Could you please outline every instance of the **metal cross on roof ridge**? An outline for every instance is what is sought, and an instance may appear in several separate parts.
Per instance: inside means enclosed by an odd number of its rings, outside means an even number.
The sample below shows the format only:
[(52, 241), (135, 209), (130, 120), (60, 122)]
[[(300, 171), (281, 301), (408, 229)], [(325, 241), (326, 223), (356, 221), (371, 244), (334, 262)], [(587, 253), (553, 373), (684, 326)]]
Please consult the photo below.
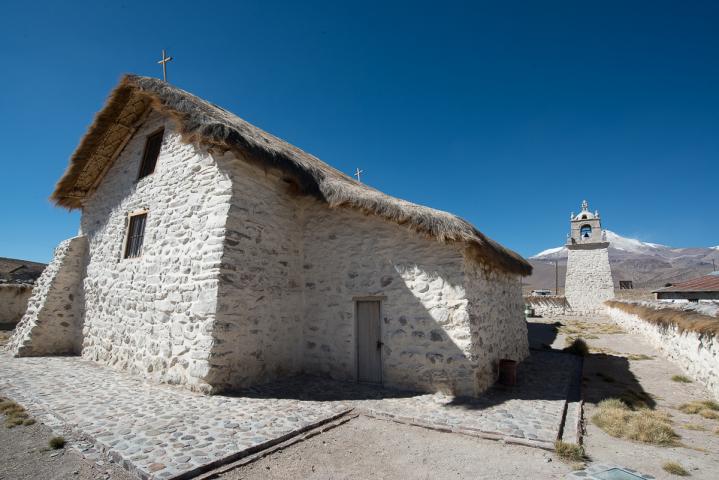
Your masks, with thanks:
[(354, 175), (357, 179), (357, 181), (361, 183), (361, 175), (363, 172), (364, 171), (358, 168), (357, 168), (355, 173)]
[(163, 81), (167, 82), (166, 63), (173, 60), (173, 57), (168, 57), (167, 58), (165, 49), (162, 49), (162, 59), (156, 63), (163, 65), (162, 66), (163, 70)]

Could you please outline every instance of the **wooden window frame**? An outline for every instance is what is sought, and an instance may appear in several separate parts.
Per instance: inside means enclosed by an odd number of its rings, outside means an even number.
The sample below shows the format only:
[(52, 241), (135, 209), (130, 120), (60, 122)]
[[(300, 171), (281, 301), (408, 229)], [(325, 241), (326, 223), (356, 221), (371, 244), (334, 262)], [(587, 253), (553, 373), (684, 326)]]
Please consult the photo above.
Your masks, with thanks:
[[(147, 228), (147, 218), (149, 215), (149, 209), (146, 208), (133, 211), (128, 213), (126, 218), (124, 239), (121, 252), (121, 260), (136, 260), (141, 258), (144, 250), (144, 241)], [(132, 219), (145, 214), (145, 225), (143, 226), (142, 241), (139, 254), (135, 256), (128, 256), (128, 251), (130, 238)]]
[[(165, 128), (164, 126), (145, 136), (145, 144), (141, 161), (137, 177), (137, 181), (139, 181), (154, 174), (156, 169), (164, 139)], [(157, 154), (153, 161), (153, 169), (145, 174), (146, 166), (148, 163), (148, 155), (149, 153), (148, 149), (150, 140), (158, 136), (160, 137), (160, 142), (158, 147)]]

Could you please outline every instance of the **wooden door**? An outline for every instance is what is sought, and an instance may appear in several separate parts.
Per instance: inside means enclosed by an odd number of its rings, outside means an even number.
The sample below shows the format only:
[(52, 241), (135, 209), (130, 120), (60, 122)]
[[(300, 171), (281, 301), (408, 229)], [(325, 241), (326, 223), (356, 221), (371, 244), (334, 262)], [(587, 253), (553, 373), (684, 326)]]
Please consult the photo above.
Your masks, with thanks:
[(380, 310), (380, 301), (357, 301), (356, 306), (357, 338), (357, 356), (358, 382), (375, 383), (382, 383), (381, 351)]

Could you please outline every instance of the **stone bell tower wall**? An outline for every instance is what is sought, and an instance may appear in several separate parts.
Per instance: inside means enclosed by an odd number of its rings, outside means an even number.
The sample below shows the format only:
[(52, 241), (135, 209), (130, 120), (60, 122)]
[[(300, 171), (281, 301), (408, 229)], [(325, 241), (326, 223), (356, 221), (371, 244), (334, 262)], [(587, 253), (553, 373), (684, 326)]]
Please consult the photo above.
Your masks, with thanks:
[(587, 314), (602, 312), (606, 309), (604, 301), (614, 298), (614, 286), (609, 262), (608, 249), (608, 243), (597, 243), (599, 244), (577, 246), (568, 246), (568, 256), (565, 286), (565, 295), (571, 309), (574, 313)]

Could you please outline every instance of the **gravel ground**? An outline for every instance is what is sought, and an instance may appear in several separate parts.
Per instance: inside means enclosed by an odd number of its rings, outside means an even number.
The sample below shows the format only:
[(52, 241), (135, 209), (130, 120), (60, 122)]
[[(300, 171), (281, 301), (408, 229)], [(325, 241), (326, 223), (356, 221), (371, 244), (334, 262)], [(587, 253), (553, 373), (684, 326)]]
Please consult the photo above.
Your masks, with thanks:
[(557, 460), (552, 453), (535, 448), (518, 446), (456, 434), (444, 433), (422, 428), (360, 416), (336, 428), (219, 476), (222, 480), (257, 479), (286, 479), (290, 478), (313, 479), (451, 479), (514, 479), (521, 478), (562, 479), (570, 470), (569, 466)]
[(10, 429), (3, 426), (4, 416), (0, 415), (0, 480), (58, 480), (62, 479), (95, 480), (109, 479), (118, 480), (129, 480), (135, 478), (115, 464), (106, 463), (99, 465), (82, 457), (78, 452), (70, 448), (55, 450), (49, 449), (48, 442), (54, 435), (48, 427), (39, 423), (28, 426), (20, 426)]

